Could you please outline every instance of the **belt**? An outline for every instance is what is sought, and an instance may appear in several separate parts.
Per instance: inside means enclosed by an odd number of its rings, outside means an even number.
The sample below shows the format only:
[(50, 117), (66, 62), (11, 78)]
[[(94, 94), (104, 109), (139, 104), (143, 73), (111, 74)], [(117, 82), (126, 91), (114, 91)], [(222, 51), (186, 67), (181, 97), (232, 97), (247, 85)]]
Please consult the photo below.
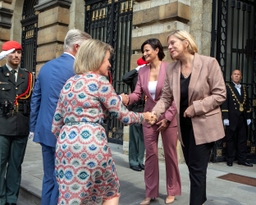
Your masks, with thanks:
[(64, 124), (68, 126), (79, 125), (88, 124), (97, 125), (95, 124), (100, 125), (98, 124), (102, 125), (100, 123), (96, 122), (87, 122), (89, 121), (85, 122), (81, 121), (80, 122), (75, 121), (69, 122), (68, 122)]

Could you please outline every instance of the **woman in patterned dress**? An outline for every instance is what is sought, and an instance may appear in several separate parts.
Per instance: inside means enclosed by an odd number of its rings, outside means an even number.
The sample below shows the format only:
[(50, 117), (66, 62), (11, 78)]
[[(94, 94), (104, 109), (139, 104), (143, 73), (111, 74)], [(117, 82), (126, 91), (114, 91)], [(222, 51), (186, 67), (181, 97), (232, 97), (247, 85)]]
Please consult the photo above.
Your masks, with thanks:
[(58, 204), (73, 205), (85, 204), (88, 205), (98, 204), (109, 205), (117, 205), (119, 200), (120, 192), (120, 186), (116, 171), (115, 164), (107, 141), (107, 137), (103, 125), (103, 120), (107, 113), (107, 111), (125, 124), (142, 123), (144, 119), (150, 120), (151, 115), (148, 113), (137, 113), (128, 111), (121, 101), (106, 77), (108, 76), (108, 70), (110, 66), (109, 58), (113, 50), (111, 46), (98, 40), (91, 39), (84, 42), (80, 47), (75, 60), (74, 67), (76, 75), (68, 80), (62, 89), (57, 107), (55, 113), (53, 121), (52, 131), (57, 138), (56, 153), (56, 162), (55, 166), (57, 181), (59, 185), (59, 197)]

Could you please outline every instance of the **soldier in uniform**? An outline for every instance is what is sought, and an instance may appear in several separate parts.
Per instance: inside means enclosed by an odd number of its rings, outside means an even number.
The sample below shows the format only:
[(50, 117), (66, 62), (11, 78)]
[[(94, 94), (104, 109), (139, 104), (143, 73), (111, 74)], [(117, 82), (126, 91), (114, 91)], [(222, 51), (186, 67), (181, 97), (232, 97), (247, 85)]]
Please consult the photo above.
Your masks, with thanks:
[(246, 161), (247, 151), (247, 127), (251, 122), (250, 115), (251, 111), (245, 86), (240, 84), (242, 77), (241, 71), (237, 69), (232, 72), (231, 78), (233, 83), (227, 84), (227, 96), (226, 100), (222, 105), (222, 109), (224, 126), (226, 126), (226, 160), (228, 166), (232, 166), (236, 156), (237, 156), (238, 164), (251, 167), (254, 165)]
[[(135, 171), (139, 171), (144, 170), (144, 155), (145, 149), (143, 133), (142, 124), (133, 124), (129, 126), (129, 160), (130, 168)], [(124, 75), (122, 79), (124, 83), (125, 83), (130, 86), (131, 92), (133, 92), (136, 86), (138, 74), (139, 69), (145, 65), (146, 63), (142, 58), (138, 58), (137, 63), (138, 67), (130, 71)], [(143, 99), (139, 100), (139, 101), (128, 106), (128, 109), (135, 112), (143, 112), (144, 108), (145, 101), (146, 100)]]
[[(0, 67), (0, 167), (0, 205), (14, 205), (17, 201), (21, 179), (21, 166), (24, 157), (29, 131), (30, 98), (33, 85), (33, 79), (32, 74), (25, 69), (20, 67), (21, 53), (22, 47), (17, 41), (7, 41), (2, 46), (2, 50), (6, 55), (6, 65)], [(6, 52), (11, 49), (12, 49), (12, 53)]]

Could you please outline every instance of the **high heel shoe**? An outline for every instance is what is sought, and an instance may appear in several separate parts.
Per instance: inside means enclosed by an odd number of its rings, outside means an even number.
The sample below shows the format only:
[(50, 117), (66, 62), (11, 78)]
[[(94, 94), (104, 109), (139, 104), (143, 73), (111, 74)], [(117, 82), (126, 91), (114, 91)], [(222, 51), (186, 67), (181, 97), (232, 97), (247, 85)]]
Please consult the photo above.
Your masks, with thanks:
[(154, 198), (150, 198), (148, 197), (144, 199), (140, 204), (141, 205), (149, 205), (151, 201), (154, 201), (156, 199)]
[(167, 196), (165, 202), (165, 204), (170, 204), (174, 202), (175, 198), (175, 196)]

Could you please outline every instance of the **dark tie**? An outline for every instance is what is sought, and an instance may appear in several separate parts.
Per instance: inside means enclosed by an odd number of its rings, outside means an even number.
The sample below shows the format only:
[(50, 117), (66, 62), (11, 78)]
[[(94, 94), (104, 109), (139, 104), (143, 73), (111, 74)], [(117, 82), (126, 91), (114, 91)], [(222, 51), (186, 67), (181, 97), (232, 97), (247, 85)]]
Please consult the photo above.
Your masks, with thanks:
[(14, 68), (11, 72), (11, 78), (12, 78), (14, 82), (16, 82), (16, 78), (15, 73), (17, 72)]

